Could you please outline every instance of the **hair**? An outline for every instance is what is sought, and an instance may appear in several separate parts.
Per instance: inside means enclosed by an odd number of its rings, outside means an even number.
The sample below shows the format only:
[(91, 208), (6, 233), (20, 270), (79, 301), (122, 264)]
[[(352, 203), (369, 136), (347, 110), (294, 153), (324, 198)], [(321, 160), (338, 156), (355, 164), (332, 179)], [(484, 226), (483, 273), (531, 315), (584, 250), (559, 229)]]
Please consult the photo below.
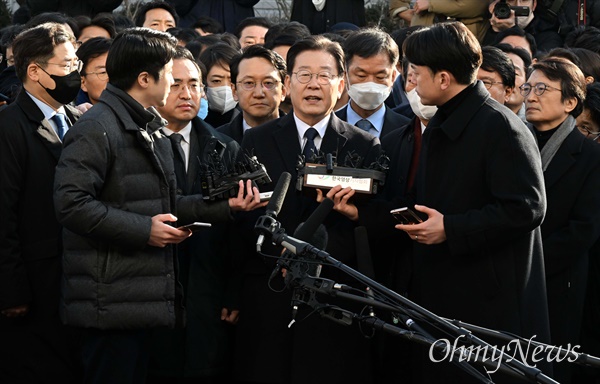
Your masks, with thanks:
[(127, 91), (134, 85), (140, 73), (147, 71), (156, 82), (160, 77), (160, 72), (169, 61), (174, 57), (177, 41), (174, 37), (167, 33), (147, 28), (132, 28), (119, 33), (114, 40), (109, 51), (106, 64), (106, 68), (110, 79), (108, 82), (118, 88)]
[(125, 15), (116, 13), (113, 13), (109, 15), (113, 20), (115, 25), (116, 33), (119, 33), (126, 29), (135, 27), (135, 23), (132, 19)]
[(205, 32), (215, 34), (223, 33), (224, 29), (221, 23), (217, 20), (211, 17), (207, 16), (200, 16), (192, 26), (193, 28), (197, 28), (201, 29)]
[(578, 57), (580, 64), (580, 68), (586, 77), (590, 76), (593, 77), (595, 82), (600, 81), (600, 54), (585, 48), (574, 47), (569, 49)]
[(7, 53), (6, 52), (6, 48), (11, 47), (15, 38), (18, 34), (24, 30), (24, 25), (16, 24), (18, 25), (12, 25), (4, 27), (1, 31), (2, 31), (0, 39), (0, 44), (3, 54)]
[(85, 42), (78, 48), (77, 53), (78, 58), (83, 62), (82, 72), (81, 70), (82, 75), (86, 75), (86, 69), (88, 64), (91, 60), (100, 56), (108, 52), (110, 47), (112, 43), (112, 39), (108, 39), (101, 37), (95, 37), (90, 39)]
[(299, 40), (310, 36), (311, 34), (310, 30), (307, 26), (296, 21), (289, 21), (276, 24), (270, 27), (266, 33), (264, 39), (264, 46), (269, 49), (284, 45), (290, 46)]
[(503, 86), (515, 87), (515, 70), (513, 62), (507, 54), (498, 48), (493, 46), (484, 46), (482, 49), (482, 63), (480, 68), (489, 72), (495, 72), (499, 74), (502, 80)]
[(508, 54), (512, 53), (520, 57), (523, 62), (525, 67), (524, 70), (526, 75), (532, 63), (532, 57), (528, 51), (521, 47), (516, 47), (506, 43), (500, 43), (493, 45)]
[(202, 62), (206, 70), (203, 74), (203, 80), (206, 84), (206, 78), (209, 72), (213, 66), (218, 65), (223, 67), (227, 66), (229, 67), (233, 59), (233, 58), (240, 52), (229, 45), (221, 42), (214, 45), (210, 46), (203, 50), (198, 59), (198, 61)]
[(583, 102), (583, 106), (589, 111), (591, 119), (597, 124), (600, 125), (600, 83), (596, 82), (587, 84), (586, 89), (586, 97)]
[(195, 59), (193, 55), (187, 48), (179, 46), (177, 46), (175, 52), (175, 56), (174, 54), (173, 60), (182, 60), (186, 59), (192, 62), (199, 72), (201, 75), (203, 72)]
[(395, 67), (399, 58), (399, 49), (397, 44), (389, 34), (377, 28), (366, 28), (354, 32), (348, 36), (344, 42), (343, 47), (347, 67), (355, 56), (363, 58), (370, 58), (382, 53), (388, 57), (391, 66)]
[(166, 32), (174, 36), (178, 40), (183, 42), (186, 44), (202, 36), (193, 28), (183, 28), (175, 27), (173, 28), (169, 28)]
[(232, 84), (236, 84), (239, 71), (239, 66), (242, 60), (254, 58), (262, 58), (269, 62), (277, 71), (282, 82), (285, 78), (287, 71), (287, 66), (285, 60), (277, 53), (264, 47), (264, 46), (256, 44), (257, 45), (251, 45), (245, 48), (242, 53), (235, 56), (230, 64), (231, 80)]
[(574, 117), (579, 116), (583, 109), (583, 102), (586, 97), (586, 85), (585, 78), (582, 72), (574, 63), (567, 59), (562, 57), (546, 57), (532, 64), (532, 72), (536, 70), (540, 71), (549, 79), (555, 81), (560, 81), (561, 95), (561, 101), (571, 98), (576, 98), (577, 104), (575, 108), (569, 113)]
[(219, 35), (214, 34), (210, 35), (201, 36), (194, 40), (186, 44), (185, 46), (193, 55), (197, 60), (202, 51), (208, 47), (221, 42)]
[(76, 36), (77, 40), (81, 35), (82, 31), (86, 28), (92, 26), (102, 28), (108, 32), (110, 38), (114, 38), (116, 35), (116, 30), (115, 23), (113, 18), (104, 14), (99, 14), (92, 18), (85, 15), (79, 15), (74, 17), (75, 22), (77, 23), (78, 29), (78, 33)]
[(421, 28), (407, 37), (403, 45), (403, 49), (405, 56), (412, 64), (427, 67), (435, 74), (441, 71), (447, 71), (451, 73), (459, 84), (470, 84), (475, 81), (478, 69), (482, 61), (482, 53), (480, 44), (474, 35), (460, 22), (442, 22), (429, 27)]
[(21, 82), (25, 82), (27, 75), (27, 68), (32, 62), (43, 63), (51, 59), (54, 55), (55, 47), (68, 42), (75, 43), (75, 38), (67, 28), (61, 23), (48, 22), (50, 23), (43, 23), (34, 27), (26, 29), (17, 35), (12, 44), (13, 51), (15, 62), (15, 69), (17, 76)]
[(330, 32), (326, 32), (319, 35), (319, 36), (323, 37), (333, 42), (337, 42), (341, 46), (343, 46), (344, 42), (345, 42), (346, 38), (344, 35), (336, 33)]
[(500, 43), (505, 37), (510, 36), (517, 36), (525, 38), (530, 47), (531, 54), (532, 58), (536, 58), (538, 53), (537, 44), (533, 35), (527, 32), (522, 28), (518, 26), (515, 26), (499, 32), (496, 36), (493, 45)]
[(564, 45), (565, 47), (574, 48), (584, 48), (600, 54), (600, 44), (598, 43), (600, 40), (600, 29), (596, 27), (592, 26), (579, 26), (565, 36)]
[(74, 19), (62, 13), (58, 12), (44, 12), (34, 16), (25, 24), (24, 28), (28, 29), (44, 23), (51, 22), (62, 24), (68, 24), (72, 31), (74, 36), (79, 36), (79, 30), (77, 24)]
[(329, 53), (334, 59), (337, 66), (338, 76), (343, 76), (345, 69), (344, 53), (340, 44), (320, 35), (308, 37), (297, 42), (292, 46), (290, 48), (287, 55), (287, 70), (289, 75), (291, 75), (294, 69), (296, 59), (299, 54), (306, 51), (323, 51)]
[(222, 42), (227, 44), (229, 45), (238, 51), (242, 50), (241, 49), (241, 46), (238, 38), (233, 34), (228, 32), (223, 32), (225, 33), (219, 34), (217, 35)]
[(174, 7), (170, 4), (164, 1), (151, 1), (140, 6), (137, 11), (134, 18), (135, 25), (138, 27), (142, 27), (145, 21), (147, 12), (153, 9), (163, 9), (169, 12), (173, 17), (175, 22), (175, 26), (179, 24), (179, 17)]
[(399, 60), (401, 60), (403, 56), (403, 52), (401, 48), (404, 42), (408, 36), (417, 30), (424, 27), (422, 26), (418, 26), (410, 26), (398, 29), (392, 32), (390, 35), (394, 40), (399, 48)]
[(247, 27), (252, 26), (258, 26), (263, 27), (269, 29), (273, 24), (267, 19), (263, 17), (247, 17), (239, 22), (235, 29), (233, 33), (238, 39), (241, 38), (241, 34), (243, 30)]

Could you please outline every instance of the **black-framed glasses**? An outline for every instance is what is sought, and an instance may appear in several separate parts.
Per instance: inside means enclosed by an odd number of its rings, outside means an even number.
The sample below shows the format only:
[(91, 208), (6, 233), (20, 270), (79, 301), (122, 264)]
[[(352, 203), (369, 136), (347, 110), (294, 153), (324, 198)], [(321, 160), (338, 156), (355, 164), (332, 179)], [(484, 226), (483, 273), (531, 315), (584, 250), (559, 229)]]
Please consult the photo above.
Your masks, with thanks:
[(492, 86), (496, 84), (500, 84), (503, 85), (502, 81), (495, 81), (489, 80), (485, 79), (487, 80), (481, 80), (487, 90), (491, 89)]
[(40, 62), (41, 64), (54, 65), (62, 67), (64, 70), (70, 73), (76, 70), (80, 72), (83, 66), (83, 62), (80, 60), (76, 60), (71, 62), (65, 63), (58, 63), (44, 62)]
[(540, 82), (533, 85), (528, 83), (524, 83), (519, 87), (520, 93), (522, 96), (527, 97), (530, 93), (532, 89), (534, 90), (534, 94), (538, 96), (540, 96), (549, 89), (551, 90), (562, 91), (562, 90)]
[[(237, 82), (237, 84), (240, 84), (241, 88), (247, 91), (253, 91), (256, 87), (257, 83), (255, 81), (247, 80), (243, 80), (245, 81)], [(266, 79), (261, 82), (262, 87), (267, 90), (273, 90), (280, 82), (280, 81), (273, 79)]]
[(314, 74), (307, 70), (301, 70), (296, 72), (292, 72), (296, 77), (299, 83), (306, 84), (310, 82), (315, 75), (318, 83), (322, 85), (328, 85), (339, 75), (335, 75), (327, 71), (322, 71)]
[(592, 131), (585, 127), (580, 127), (578, 126), (579, 131), (586, 136), (586, 138), (596, 141), (600, 138), (600, 132)]
[(99, 80), (104, 81), (108, 80), (108, 75), (106, 70), (103, 71), (91, 72), (84, 73), (83, 76), (93, 75), (97, 75), (96, 76)]

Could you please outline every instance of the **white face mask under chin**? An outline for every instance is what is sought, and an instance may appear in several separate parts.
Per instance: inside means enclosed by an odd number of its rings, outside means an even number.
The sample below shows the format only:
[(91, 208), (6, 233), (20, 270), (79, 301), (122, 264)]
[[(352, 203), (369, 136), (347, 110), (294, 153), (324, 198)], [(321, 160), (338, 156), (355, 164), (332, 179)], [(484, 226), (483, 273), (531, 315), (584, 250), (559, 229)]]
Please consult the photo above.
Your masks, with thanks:
[(360, 107), (365, 110), (374, 110), (384, 103), (384, 102), (391, 93), (391, 88), (386, 85), (369, 82), (364, 83), (352, 84), (349, 86), (348, 93), (349, 97)]
[(207, 87), (206, 90), (207, 100), (208, 98), (209, 109), (213, 110), (222, 114), (226, 113), (233, 109), (237, 104), (233, 97), (232, 91), (230, 86), (222, 86), (218, 87)]
[(411, 108), (417, 117), (423, 120), (429, 121), (433, 117), (437, 111), (437, 106), (430, 105), (432, 106), (422, 104), (419, 96), (416, 92), (416, 88), (410, 91), (406, 94), (410, 104)]

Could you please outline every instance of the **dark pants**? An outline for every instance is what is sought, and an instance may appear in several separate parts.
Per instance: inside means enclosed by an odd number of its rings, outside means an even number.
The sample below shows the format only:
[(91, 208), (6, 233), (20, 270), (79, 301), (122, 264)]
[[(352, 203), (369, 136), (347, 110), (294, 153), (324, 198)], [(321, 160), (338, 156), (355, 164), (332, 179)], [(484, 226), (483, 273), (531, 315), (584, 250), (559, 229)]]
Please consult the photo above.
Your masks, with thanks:
[(84, 384), (91, 384), (143, 384), (146, 380), (149, 356), (148, 349), (149, 330), (108, 330), (86, 329), (83, 336), (82, 357), (84, 368)]

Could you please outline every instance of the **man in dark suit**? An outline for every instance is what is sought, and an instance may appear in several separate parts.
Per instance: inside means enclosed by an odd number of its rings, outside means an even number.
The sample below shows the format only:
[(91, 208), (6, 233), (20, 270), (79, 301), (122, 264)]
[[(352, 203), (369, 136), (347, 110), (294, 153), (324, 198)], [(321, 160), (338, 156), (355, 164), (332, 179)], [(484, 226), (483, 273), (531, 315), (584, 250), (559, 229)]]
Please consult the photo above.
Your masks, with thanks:
[[(342, 203), (346, 192), (337, 186), (329, 192), (340, 212), (363, 224), (384, 230), (393, 227), (405, 231), (413, 241), (410, 283), (408, 287), (409, 298), (437, 315), (493, 329), (514, 333), (526, 338), (536, 336), (536, 341), (549, 342), (549, 331), (540, 225), (545, 215), (546, 201), (541, 164), (533, 136), (517, 116), (492, 99), (482, 83), (475, 78), (482, 59), (481, 48), (474, 35), (460, 22), (446, 22), (416, 31), (404, 43), (405, 55), (414, 71), (413, 80), (423, 104), (438, 106), (438, 110), (429, 122), (423, 136), (423, 143), (414, 187), (410, 197), (391, 200), (387, 203), (356, 209)], [(414, 367), (415, 382), (458, 383), (475, 382), (455, 367), (443, 363), (432, 364), (425, 351), (418, 351)], [(412, 225), (396, 225), (388, 210), (416, 203), (415, 210), (424, 214), (424, 222)], [(507, 378), (497, 374), (493, 382)], [(538, 361), (538, 368), (548, 368)], [(498, 340), (490, 340), (491, 344), (498, 345)]]
[(0, 329), (2, 341), (0, 345), (2, 364), (0, 371), (0, 381), (29, 383), (47, 381), (78, 383), (80, 379), (76, 372), (70, 338), (61, 324), (58, 314), (62, 254), (61, 226), (56, 219), (52, 197), (55, 168), (62, 150), (62, 137), (79, 116), (79, 112), (67, 104), (75, 98), (80, 86), (79, 65), (74, 47), (75, 38), (62, 24), (46, 23), (22, 33), (13, 43), (15, 70), (24, 87), (14, 102), (0, 112), (0, 152), (1, 156), (0, 179)]
[(280, 105), (286, 97), (286, 90), (283, 83), (287, 69), (285, 60), (279, 55), (261, 45), (256, 44), (249, 47), (240, 54), (234, 57), (230, 65), (231, 77), (231, 85), (233, 96), (242, 112), (234, 117), (232, 121), (217, 128), (217, 131), (221, 132), (241, 143), (246, 130), (278, 118), (284, 113), (279, 110)]
[(346, 107), (335, 113), (339, 118), (364, 130), (377, 137), (381, 138), (392, 131), (407, 124), (410, 119), (391, 110), (384, 102), (390, 94), (397, 75), (396, 68), (399, 56), (399, 48), (390, 35), (378, 29), (370, 28), (356, 31), (347, 38), (343, 45), (347, 70), (348, 93), (351, 100)]
[[(356, 127), (341, 121), (332, 111), (344, 87), (344, 65), (343, 52), (339, 44), (319, 36), (300, 40), (291, 47), (287, 57), (288, 71), (285, 80), (286, 89), (290, 92), (294, 112), (247, 131), (242, 142), (242, 149), (254, 153), (276, 183), (282, 173), (289, 172), (293, 179), (278, 217), (287, 233), (293, 234), (298, 225), (307, 218), (317, 205), (316, 201), (295, 188), (298, 173), (296, 168), (304, 146), (307, 161), (315, 152), (336, 154), (341, 166), (347, 155), (358, 154), (357, 167), (366, 167), (380, 156), (380, 142), (377, 138)], [(314, 315), (288, 328), (291, 317), (290, 291), (272, 292), (267, 283), (275, 262), (254, 253), (244, 266), (241, 313), (236, 342), (235, 370), (236, 378), (246, 381), (267, 383), (329, 383), (333, 382), (370, 383), (373, 379), (369, 356), (369, 344), (356, 327), (345, 327)], [(354, 223), (336, 214), (326, 222), (329, 239), (327, 249), (332, 255), (345, 263), (356, 266), (353, 231)], [(315, 341), (323, 351), (335, 351), (322, 358), (314, 353)], [(297, 319), (303, 319), (311, 310), (298, 314)], [(279, 255), (278, 250), (267, 250), (269, 254)], [(324, 269), (323, 274), (332, 277), (332, 272)]]
[[(527, 80), (520, 89), (525, 99), (527, 120), (532, 124), (540, 150), (548, 205), (545, 219), (541, 227), (546, 273), (552, 344), (564, 347), (578, 345), (588, 272), (588, 258), (590, 250), (600, 234), (600, 202), (597, 197), (597, 192), (600, 187), (600, 146), (583, 136), (576, 126), (576, 118), (582, 112), (586, 91), (585, 76), (574, 64), (564, 58), (548, 57), (535, 63)], [(562, 383), (572, 383), (572, 364), (556, 362), (554, 367), (555, 379)]]
[[(230, 240), (231, 223), (213, 223), (212, 227), (198, 231), (177, 246), (179, 273), (186, 310), (187, 320), (185, 328), (158, 329), (153, 332), (150, 371), (150, 382), (177, 382), (185, 377), (208, 383), (229, 371), (231, 324), (236, 324), (238, 315), (236, 299), (238, 276), (232, 268)], [(240, 145), (229, 137), (216, 131), (197, 116), (203, 89), (200, 69), (189, 51), (178, 46), (173, 61), (173, 83), (165, 105), (157, 108), (162, 117), (168, 121), (167, 127), (162, 130), (172, 141), (178, 189), (181, 195), (198, 194), (202, 192), (200, 173), (201, 164), (209, 164), (214, 161), (215, 154), (219, 154), (219, 160), (224, 167), (232, 169), (240, 153)], [(176, 135), (181, 135), (179, 143), (173, 140)], [(184, 169), (181, 173), (176, 170), (180, 166)], [(178, 153), (183, 153), (184, 158), (179, 158)]]

